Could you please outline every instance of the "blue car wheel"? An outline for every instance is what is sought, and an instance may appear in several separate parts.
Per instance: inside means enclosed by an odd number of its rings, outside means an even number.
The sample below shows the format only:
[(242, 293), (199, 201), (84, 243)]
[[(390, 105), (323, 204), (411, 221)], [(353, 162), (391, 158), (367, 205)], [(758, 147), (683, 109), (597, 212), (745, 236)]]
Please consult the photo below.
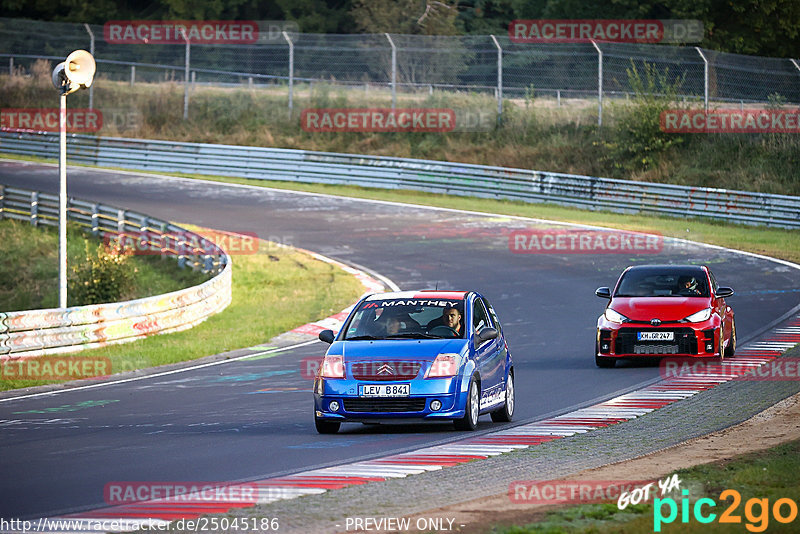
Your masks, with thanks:
[(513, 416), (514, 410), (515, 396), (513, 374), (509, 373), (506, 381), (505, 398), (504, 406), (495, 411), (491, 412), (491, 417), (494, 422), (510, 422)]
[(318, 433), (323, 434), (333, 434), (337, 433), (340, 427), (341, 423), (337, 421), (326, 421), (315, 417), (315, 426)]
[(455, 429), (469, 431), (476, 430), (478, 419), (480, 409), (479, 392), (479, 385), (474, 376), (470, 381), (465, 408), (465, 413), (462, 418), (454, 420)]

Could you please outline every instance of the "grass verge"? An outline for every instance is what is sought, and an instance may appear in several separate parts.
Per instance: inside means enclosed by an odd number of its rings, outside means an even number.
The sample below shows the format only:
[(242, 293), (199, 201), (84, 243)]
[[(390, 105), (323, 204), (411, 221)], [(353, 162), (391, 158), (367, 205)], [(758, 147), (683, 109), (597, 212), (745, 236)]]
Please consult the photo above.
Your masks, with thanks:
[[(392, 104), (389, 91), (342, 87), (325, 83), (299, 84), (294, 87), (294, 113), (290, 116), (287, 109), (288, 95), (285, 87), (192, 87), (187, 119), (182, 119), (184, 86), (176, 83), (130, 83), (110, 80), (99, 73), (94, 83), (94, 104), (105, 116), (98, 135), (327, 151), (417, 158), (522, 168), (655, 182), (799, 195), (800, 135), (773, 133), (670, 134), (659, 131), (659, 109), (640, 105), (637, 98), (631, 101), (609, 99), (603, 111), (603, 127), (597, 127), (597, 106), (593, 100), (568, 99), (562, 106), (551, 98), (538, 98), (532, 92), (524, 98), (503, 101), (503, 122), (495, 121), (496, 100), (487, 94), (437, 91), (398, 95), (398, 107), (455, 109), (457, 116), (482, 117), (478, 131), (428, 132), (319, 132), (302, 130), (299, 111), (312, 108), (387, 107)], [(30, 75), (0, 75), (0, 108), (50, 108), (53, 104), (51, 77), (52, 65), (42, 61), (32, 65)], [(70, 108), (88, 108), (87, 90), (70, 95)], [(653, 75), (666, 77), (666, 73), (653, 68)], [(661, 94), (665, 90), (657, 86), (647, 88)], [(669, 107), (684, 106), (679, 102), (668, 102)]]
[[(110, 358), (113, 373), (185, 361), (234, 349), (257, 345), (279, 334), (306, 323), (336, 313), (354, 302), (363, 291), (363, 287), (354, 277), (335, 266), (313, 258), (304, 253), (262, 241), (256, 254), (234, 256), (232, 302), (223, 312), (212, 316), (202, 323), (186, 331), (150, 337), (130, 343), (109, 346), (82, 352), (77, 358)], [(24, 380), (0, 380), (0, 391), (38, 385), (53, 382)]]
[[(58, 236), (56, 228), (48, 226), (34, 227), (23, 221), (5, 219), (0, 221), (0, 253), (4, 260), (0, 265), (0, 311), (12, 311), (58, 307)], [(208, 279), (207, 275), (187, 269), (179, 269), (173, 259), (151, 256), (130, 256), (127, 260), (131, 265), (133, 274), (131, 287), (116, 300), (130, 300), (174, 291), (200, 284)], [(92, 253), (103, 243), (100, 239), (85, 233), (78, 227), (69, 225), (67, 238), (68, 252), (68, 266), (73, 267), (86, 263), (86, 242)], [(82, 305), (87, 303), (76, 300), (74, 293), (69, 293), (68, 306)]]
[[(677, 515), (670, 524), (661, 522), (657, 531), (653, 503), (630, 506), (620, 511), (615, 503), (588, 504), (559, 509), (545, 513), (534, 523), (493, 529), (497, 534), (554, 534), (558, 533), (593, 534), (638, 534), (644, 532), (684, 533), (777, 532), (796, 533), (799, 522), (797, 504), (800, 500), (800, 441), (794, 441), (770, 449), (724, 461), (677, 471), (682, 488), (690, 488), (687, 504), (688, 514), (684, 522), (682, 496), (675, 496)], [(775, 504), (779, 499), (790, 499), (794, 504), (793, 521), (782, 523), (776, 519)], [(702, 515), (717, 514), (711, 523), (700, 523), (694, 515), (695, 504), (699, 498), (709, 498), (717, 504), (712, 508), (708, 503), (702, 507)], [(734, 497), (720, 498), (722, 492), (729, 489), (739, 492), (741, 501), (736, 504)], [(792, 507), (784, 501), (778, 512), (785, 518), (791, 517)], [(729, 509), (732, 520), (738, 517), (739, 523), (720, 523), (721, 515)], [(659, 506), (663, 517), (669, 517), (669, 505)]]

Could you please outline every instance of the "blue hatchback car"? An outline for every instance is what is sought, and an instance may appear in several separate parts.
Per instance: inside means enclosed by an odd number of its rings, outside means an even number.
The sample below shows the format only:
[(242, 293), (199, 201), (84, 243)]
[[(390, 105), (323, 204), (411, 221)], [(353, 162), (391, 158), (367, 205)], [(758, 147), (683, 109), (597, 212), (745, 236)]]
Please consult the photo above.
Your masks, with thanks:
[(489, 413), (495, 422), (511, 421), (514, 409), (514, 372), (512, 358), (495, 312), (487, 300), (476, 292), (450, 291), (406, 291), (368, 295), (360, 300), (349, 315), (338, 335), (328, 329), (318, 334), (321, 340), (331, 344), (319, 368), (314, 385), (314, 415), (317, 432), (336, 433), (343, 422), (379, 423), (392, 420), (419, 421), (435, 421), (452, 420), (458, 430), (476, 429), (479, 415)]

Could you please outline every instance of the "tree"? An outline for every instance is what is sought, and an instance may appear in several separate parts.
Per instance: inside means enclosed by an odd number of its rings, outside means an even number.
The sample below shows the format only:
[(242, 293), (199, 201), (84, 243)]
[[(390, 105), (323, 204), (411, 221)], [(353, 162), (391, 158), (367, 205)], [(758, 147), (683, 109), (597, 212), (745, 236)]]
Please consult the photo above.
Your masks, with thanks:
[(459, 4), (458, 26), (467, 34), (483, 35), (492, 34), (507, 34), (509, 24), (514, 18), (513, 0), (462, 0)]
[(511, 0), (515, 19), (700, 19), (704, 25), (705, 37), (700, 46), (721, 51), (764, 56), (795, 57), (800, 47), (800, 2), (792, 0), (602, 0), (591, 2), (581, 0)]
[(364, 33), (387, 33), (437, 35), (455, 35), (459, 33), (456, 22), (458, 13), (456, 0), (354, 0), (350, 13), (354, 20), (357, 30)]

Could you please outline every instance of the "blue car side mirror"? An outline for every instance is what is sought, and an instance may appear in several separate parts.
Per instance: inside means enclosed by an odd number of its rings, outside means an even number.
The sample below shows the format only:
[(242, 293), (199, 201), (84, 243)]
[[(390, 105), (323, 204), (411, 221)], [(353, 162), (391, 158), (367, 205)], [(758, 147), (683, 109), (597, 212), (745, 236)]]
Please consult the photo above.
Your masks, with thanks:
[(476, 346), (477, 346), (489, 340), (496, 339), (499, 334), (495, 328), (487, 327), (482, 330), (475, 336)]
[(318, 335), (319, 340), (329, 344), (333, 343), (335, 336), (334, 332), (328, 329), (320, 332)]

